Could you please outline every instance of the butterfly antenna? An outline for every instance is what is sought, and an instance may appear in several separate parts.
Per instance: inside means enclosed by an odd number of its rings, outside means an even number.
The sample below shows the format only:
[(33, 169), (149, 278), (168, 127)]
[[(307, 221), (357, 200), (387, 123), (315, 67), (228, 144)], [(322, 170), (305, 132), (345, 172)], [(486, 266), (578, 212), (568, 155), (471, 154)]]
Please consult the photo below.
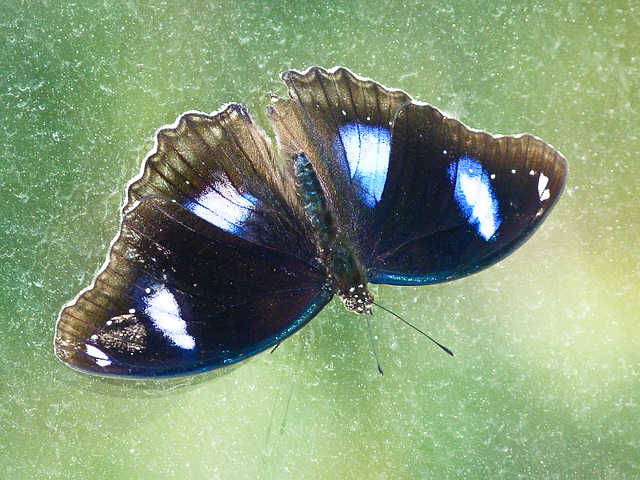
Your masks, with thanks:
[(372, 350), (375, 360), (376, 360), (377, 368), (381, 376), (384, 375), (383, 371), (380, 364), (375, 347), (374, 341), (370, 324), (369, 317), (371, 315), (370, 311), (365, 313), (365, 318), (368, 328), (370, 340), (372, 348)]
[(450, 355), (455, 356), (453, 352), (449, 349), (443, 345), (438, 342), (429, 335), (418, 328), (398, 315), (392, 311), (384, 307), (379, 304), (374, 302), (377, 307), (389, 313), (409, 326), (430, 340), (444, 351)]

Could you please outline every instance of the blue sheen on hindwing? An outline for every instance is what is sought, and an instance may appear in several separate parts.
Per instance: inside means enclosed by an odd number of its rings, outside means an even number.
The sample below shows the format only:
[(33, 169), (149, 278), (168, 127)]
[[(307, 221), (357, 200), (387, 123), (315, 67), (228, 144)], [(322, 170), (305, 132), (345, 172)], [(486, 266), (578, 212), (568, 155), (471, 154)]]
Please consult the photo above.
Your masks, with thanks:
[(342, 125), (339, 130), (340, 135), (349, 166), (351, 178), (357, 182), (362, 189), (361, 198), (367, 206), (374, 207), (381, 199), (386, 181), (388, 171), (391, 145), (391, 135), (389, 129), (379, 125), (375, 126), (367, 125), (358, 122)]
[(459, 208), (467, 220), (476, 230), (478, 234), (488, 241), (494, 236), (500, 225), (501, 219), (498, 210), (498, 205), (491, 182), (491, 177), (477, 160), (463, 155), (455, 162), (450, 165), (448, 171), (449, 178), (454, 187), (454, 198)]
[(242, 229), (242, 224), (249, 216), (258, 202), (256, 198), (247, 193), (241, 194), (229, 183), (220, 182), (216, 184), (208, 186), (194, 201), (190, 201), (185, 204), (185, 207), (203, 219), (216, 226), (230, 233), (239, 235)]

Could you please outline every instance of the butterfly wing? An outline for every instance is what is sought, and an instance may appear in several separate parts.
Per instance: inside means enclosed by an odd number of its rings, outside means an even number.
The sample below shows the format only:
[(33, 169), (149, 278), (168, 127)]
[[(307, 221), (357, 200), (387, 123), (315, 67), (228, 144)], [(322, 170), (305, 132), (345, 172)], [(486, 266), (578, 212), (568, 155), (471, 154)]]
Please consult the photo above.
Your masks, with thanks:
[(246, 107), (232, 102), (211, 116), (196, 112), (182, 114), (173, 126), (159, 130), (156, 136), (156, 146), (143, 164), (140, 174), (129, 185), (123, 213), (127, 212), (139, 199), (151, 196), (159, 196), (175, 201), (220, 228), (252, 242), (296, 253), (303, 259), (313, 258), (317, 253), (306, 223), (300, 220), (302, 214), (292, 187), (278, 166), (270, 142), (258, 125), (254, 123)]
[(290, 71), (282, 73), (282, 78), (288, 88), (290, 99), (274, 98), (270, 113), (278, 137), (279, 151), (287, 167), (299, 151), (304, 152), (313, 165), (326, 195), (328, 204), (340, 229), (354, 245), (360, 246), (364, 253), (373, 249), (369, 241), (376, 237), (371, 234), (375, 226), (376, 208), (381, 199), (388, 173), (392, 123), (399, 106), (411, 100), (409, 95), (399, 90), (390, 90), (375, 82), (358, 77), (345, 68), (336, 68), (328, 71), (319, 67), (313, 67), (304, 72)]
[(493, 264), (510, 253), (533, 233), (559, 198), (565, 182), (567, 169), (566, 160), (548, 144), (532, 136), (495, 136), (471, 129), (455, 119), (445, 117), (437, 108), (414, 101), (404, 92), (388, 89), (373, 81), (356, 76), (344, 68), (329, 70), (314, 67), (304, 72), (290, 71), (283, 74), (290, 99), (276, 99), (271, 113), (283, 152), (304, 150), (314, 165), (329, 198), (328, 202), (340, 226), (356, 246), (372, 282), (403, 285), (441, 282), (465, 276)]
[(140, 176), (130, 185), (121, 226), (104, 266), (91, 286), (62, 311), (57, 326), (55, 342), (56, 354), (69, 365), (92, 373), (143, 376), (179, 375), (215, 368), (244, 359), (284, 339), (311, 319), (332, 297), (324, 287), (327, 275), (315, 262), (314, 246), (307, 240), (304, 223), (298, 221), (282, 191), (282, 179), (268, 143), (242, 106), (231, 104), (214, 116), (193, 113), (182, 116), (173, 128), (161, 130), (157, 136), (157, 149), (147, 158)]
[(404, 284), (422, 284), (456, 279), (492, 265), (512, 252), (532, 235), (559, 199), (566, 181), (567, 163), (563, 156), (543, 141), (531, 135), (495, 136), (468, 128), (459, 121), (445, 116), (437, 109), (428, 105), (410, 102), (399, 107), (394, 120), (388, 178), (383, 195), (377, 209), (376, 225), (379, 241), (369, 260), (372, 281), (379, 283)]

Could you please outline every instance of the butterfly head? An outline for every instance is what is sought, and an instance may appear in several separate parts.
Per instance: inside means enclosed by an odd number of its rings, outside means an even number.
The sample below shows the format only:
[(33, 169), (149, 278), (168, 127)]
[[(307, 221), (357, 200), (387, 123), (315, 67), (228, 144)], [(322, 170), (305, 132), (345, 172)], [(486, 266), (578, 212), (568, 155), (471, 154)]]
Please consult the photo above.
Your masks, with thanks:
[(374, 301), (374, 297), (372, 293), (368, 291), (367, 286), (363, 284), (357, 285), (359, 286), (351, 287), (345, 292), (340, 294), (340, 296), (346, 309), (351, 312), (359, 314), (366, 314), (370, 313), (370, 308)]

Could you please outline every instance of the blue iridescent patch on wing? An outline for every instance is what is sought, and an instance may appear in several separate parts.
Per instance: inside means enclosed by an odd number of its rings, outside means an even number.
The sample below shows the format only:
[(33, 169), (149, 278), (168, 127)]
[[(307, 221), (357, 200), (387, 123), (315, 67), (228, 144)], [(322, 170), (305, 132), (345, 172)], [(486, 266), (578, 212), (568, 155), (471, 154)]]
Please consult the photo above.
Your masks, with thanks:
[(258, 200), (248, 193), (242, 194), (237, 191), (231, 184), (221, 182), (207, 187), (194, 201), (187, 202), (184, 206), (201, 218), (218, 227), (230, 233), (239, 235), (242, 229), (242, 225), (256, 206)]
[(498, 205), (491, 182), (491, 178), (489, 174), (476, 159), (463, 156), (450, 165), (448, 171), (449, 178), (454, 187), (454, 197), (457, 204), (470, 225), (476, 228), (477, 233), (486, 240), (491, 240), (500, 226), (501, 220), (498, 210)]
[(148, 316), (153, 323), (154, 327), (158, 330), (174, 345), (186, 350), (193, 350), (195, 347), (195, 340), (187, 331), (187, 323), (182, 317), (181, 310), (173, 293), (166, 286), (158, 285), (151, 288), (146, 288), (147, 295), (142, 298), (144, 306), (143, 310), (144, 314)]
[(391, 134), (389, 129), (382, 126), (372, 126), (359, 123), (350, 123), (340, 127), (339, 132), (349, 165), (351, 178), (357, 182), (362, 189), (361, 198), (367, 206), (374, 207), (381, 199), (386, 181), (388, 171), (391, 145)]

